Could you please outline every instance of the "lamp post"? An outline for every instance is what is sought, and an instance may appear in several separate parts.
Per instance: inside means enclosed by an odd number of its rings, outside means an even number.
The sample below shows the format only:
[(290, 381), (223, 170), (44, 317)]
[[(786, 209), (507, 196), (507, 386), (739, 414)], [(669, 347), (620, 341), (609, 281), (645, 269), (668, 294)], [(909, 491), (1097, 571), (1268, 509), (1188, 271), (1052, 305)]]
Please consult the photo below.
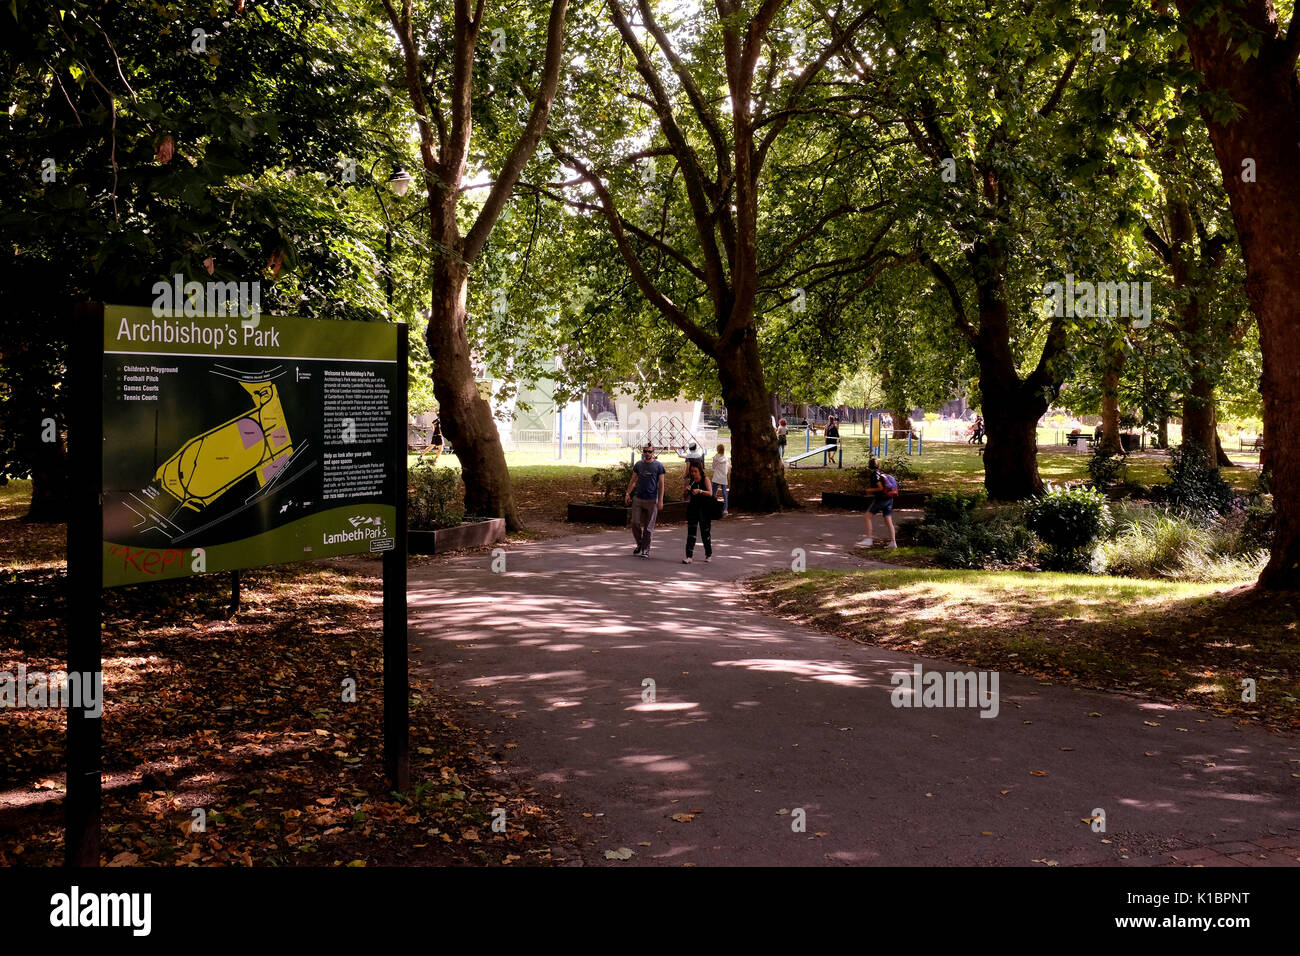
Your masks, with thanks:
[[(375, 183), (374, 171), (381, 160), (377, 159), (369, 171), (369, 180), (386, 220), (384, 273), (385, 277), (386, 303), (391, 317), (393, 290), (391, 270), (392, 244), (392, 220), (382, 196)], [(396, 166), (387, 181), (389, 186), (397, 198), (404, 196), (414, 178), (400, 166)]]

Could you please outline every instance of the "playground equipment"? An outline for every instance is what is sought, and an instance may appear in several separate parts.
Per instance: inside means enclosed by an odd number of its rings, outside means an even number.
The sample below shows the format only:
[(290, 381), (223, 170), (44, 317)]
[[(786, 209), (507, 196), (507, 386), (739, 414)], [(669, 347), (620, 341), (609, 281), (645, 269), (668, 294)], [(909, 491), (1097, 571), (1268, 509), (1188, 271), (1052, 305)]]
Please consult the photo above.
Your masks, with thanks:
[(701, 434), (698, 438), (679, 416), (671, 415), (657, 418), (648, 429), (628, 432), (627, 446), (633, 450), (632, 460), (635, 461), (636, 452), (648, 445), (652, 446), (656, 451), (670, 451), (684, 458), (693, 444), (702, 458), (710, 445), (706, 444), (716, 438), (716, 429), (710, 429), (711, 435)]
[[(866, 433), (862, 435), (842, 434), (838, 438), (839, 453), (837, 457), (837, 467), (843, 468), (844, 453), (849, 443), (861, 440), (867, 440), (869, 457), (883, 458), (889, 454), (889, 433), (883, 426), (881, 414), (871, 414), (868, 419)], [(813, 448), (811, 444), (812, 429), (806, 429), (805, 434), (805, 448), (803, 452), (784, 458), (785, 465), (797, 466), (797, 462), (810, 458), (818, 454), (823, 454), (823, 467), (828, 465), (826, 459), (835, 447), (829, 445)], [(919, 456), (923, 454), (923, 436), (913, 435), (909, 430), (907, 455), (912, 455), (915, 442), (915, 454)]]

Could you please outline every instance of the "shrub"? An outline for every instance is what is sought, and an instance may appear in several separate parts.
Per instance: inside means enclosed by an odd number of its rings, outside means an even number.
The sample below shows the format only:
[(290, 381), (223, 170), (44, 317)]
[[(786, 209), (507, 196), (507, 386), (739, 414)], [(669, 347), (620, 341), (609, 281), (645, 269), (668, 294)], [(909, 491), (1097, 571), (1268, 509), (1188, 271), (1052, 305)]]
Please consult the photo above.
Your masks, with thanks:
[[(914, 481), (920, 478), (921, 474), (912, 467), (907, 456), (900, 455), (880, 459), (878, 463), (881, 472), (891, 475), (901, 484), (905, 481)], [(864, 491), (871, 486), (873, 476), (870, 470), (864, 465), (853, 470), (851, 478), (851, 487), (860, 491)]]
[(1271, 503), (1266, 502), (1249, 506), (1245, 511), (1242, 525), (1238, 537), (1238, 551), (1245, 552), (1270, 548), (1273, 541), (1276, 517)]
[(935, 546), (934, 560), (940, 567), (990, 570), (1023, 565), (1032, 557), (1035, 547), (1033, 535), (1018, 521), (1002, 516), (996, 516), (986, 520), (968, 520), (959, 524), (932, 525), (922, 536), (930, 536)]
[(418, 530), (434, 530), (459, 525), (465, 518), (460, 471), (455, 468), (418, 467), (408, 470), (408, 527)]
[(880, 470), (885, 473), (891, 475), (901, 482), (905, 480), (910, 481), (915, 481), (921, 478), (921, 473), (912, 466), (911, 459), (905, 455), (900, 454), (884, 458), (879, 461)]
[(982, 489), (972, 492), (951, 492), (931, 495), (925, 504), (925, 524), (961, 522), (977, 508), (987, 501), (987, 493)]
[(1253, 546), (1232, 526), (1243, 522), (1232, 520), (1217, 521), (1210, 527), (1175, 511), (1152, 508), (1130, 510), (1112, 540), (1103, 543), (1096, 549), (1096, 568), (1115, 575), (1206, 581), (1242, 580), (1257, 576), (1268, 553)]
[(631, 481), (634, 473), (632, 464), (627, 463), (621, 463), (610, 468), (598, 469), (592, 473), (592, 484), (602, 491), (602, 500), (606, 503), (621, 501), (628, 485)]
[[(984, 499), (983, 491), (973, 494), (952, 494), (933, 496), (927, 506), (927, 518), (918, 525), (903, 525), (915, 543), (935, 548), (934, 562), (942, 567), (989, 570), (1022, 566), (1032, 559), (1035, 549), (1034, 537), (1024, 525), (1022, 509), (1018, 506), (1001, 507), (996, 509), (975, 510)], [(937, 507), (930, 507), (939, 498)]]
[(1193, 442), (1185, 442), (1170, 451), (1171, 463), (1164, 467), (1170, 482), (1152, 487), (1152, 501), (1169, 506), (1184, 514), (1205, 520), (1230, 512), (1234, 504), (1234, 493), (1220, 474), (1218, 467), (1207, 465), (1201, 447)]
[(1111, 516), (1104, 496), (1096, 488), (1067, 487), (1051, 489), (1031, 505), (1026, 513), (1026, 526), (1044, 542), (1043, 566), (1053, 570), (1081, 570), (1088, 567), (1092, 545), (1110, 526)]
[(1099, 446), (1094, 451), (1088, 463), (1088, 470), (1092, 486), (1103, 491), (1114, 483), (1126, 481), (1127, 476), (1128, 456), (1125, 452), (1115, 453)]

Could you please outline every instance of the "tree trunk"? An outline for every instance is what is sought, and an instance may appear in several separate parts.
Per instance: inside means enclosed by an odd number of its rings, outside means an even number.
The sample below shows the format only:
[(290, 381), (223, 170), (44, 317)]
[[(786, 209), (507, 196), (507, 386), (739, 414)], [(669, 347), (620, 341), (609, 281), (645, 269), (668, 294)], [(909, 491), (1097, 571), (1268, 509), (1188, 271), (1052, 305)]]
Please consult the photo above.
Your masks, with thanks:
[(522, 526), (513, 499), (509, 474), (498, 430), (489, 404), (479, 393), (472, 366), (466, 330), (467, 267), (449, 256), (444, 256), (436, 265), (433, 273), (432, 314), (427, 329), (426, 338), (432, 362), (432, 378), (443, 429), (461, 465), (467, 515), (505, 518), (508, 530), (519, 530)]
[(1027, 378), (1021, 380), (1012, 348), (1005, 281), (1007, 255), (1002, 238), (991, 241), (978, 240), (967, 254), (975, 276), (978, 294), (979, 326), (973, 343), (980, 370), (980, 388), (987, 443), (984, 453), (985, 487), (991, 499), (1013, 501), (1040, 494), (1043, 486), (1037, 467), (1037, 423), (1059, 392), (1060, 381), (1055, 359), (1065, 347), (1064, 327), (1058, 318), (1050, 327), (1039, 364)]
[(1168, 427), (1169, 417), (1167, 413), (1161, 412), (1157, 419), (1157, 428), (1156, 447), (1163, 449), (1168, 449)]
[(986, 399), (982, 407), (985, 418), (987, 444), (984, 452), (985, 486), (990, 499), (1009, 501), (1020, 500), (1042, 492), (1042, 482), (1037, 469), (1037, 423), (1046, 407), (1036, 412), (1023, 406), (1003, 409), (989, 403)]
[(43, 522), (54, 523), (68, 521), (67, 479), (68, 471), (65, 457), (55, 444), (55, 453), (39, 454), (33, 462), (31, 475), (32, 491), (28, 510), (21, 520), (27, 522)]
[(1215, 466), (1217, 435), (1214, 396), (1214, 385), (1205, 374), (1198, 374), (1199, 366), (1193, 364), (1191, 385), (1184, 397), (1183, 408), (1182, 440), (1184, 444), (1194, 443), (1200, 450), (1203, 463), (1208, 467)]
[(1230, 459), (1223, 448), (1222, 443), (1216, 429), (1214, 437), (1215, 450), (1214, 448), (1215, 462), (1218, 467), (1234, 467), (1235, 463)]
[(751, 326), (739, 343), (719, 341), (716, 358), (722, 391), (728, 410), (728, 420), (732, 438), (732, 483), (728, 490), (732, 509), (763, 512), (799, 507), (789, 489), (778, 450), (776, 436), (770, 420), (769, 399), (755, 337)]
[(1205, 116), (1222, 174), (1247, 269), (1247, 293), (1259, 324), (1263, 366), (1261, 387), (1277, 518), (1270, 560), (1258, 583), (1267, 589), (1300, 589), (1300, 334), (1296, 331), (1300, 309), (1300, 283), (1295, 282), (1295, 264), (1300, 261), (1300, 165), (1300, 90), (1295, 61), (1270, 2), (1255, 0), (1240, 7), (1240, 17), (1260, 43), (1257, 54), (1245, 61), (1238, 57), (1238, 42), (1225, 42), (1216, 17), (1198, 24), (1190, 13), (1194, 0), (1178, 0), (1181, 24), (1187, 35), (1193, 65), (1204, 77), (1207, 90), (1222, 91), (1240, 108), (1236, 118), (1223, 125)]
[(906, 440), (912, 432), (912, 422), (908, 410), (899, 408), (891, 409), (894, 425), (892, 438)]
[(1110, 362), (1102, 378), (1102, 434), (1098, 450), (1111, 454), (1120, 454), (1123, 450), (1120, 434), (1120, 416), (1118, 396), (1118, 389), (1123, 361), (1122, 354), (1118, 363)]

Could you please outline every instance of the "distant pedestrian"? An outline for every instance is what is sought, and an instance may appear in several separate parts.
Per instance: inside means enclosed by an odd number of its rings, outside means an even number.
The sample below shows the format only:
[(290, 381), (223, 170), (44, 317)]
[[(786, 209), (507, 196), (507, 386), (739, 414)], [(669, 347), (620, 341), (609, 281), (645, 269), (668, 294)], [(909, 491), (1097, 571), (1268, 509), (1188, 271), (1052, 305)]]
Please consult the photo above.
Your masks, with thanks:
[(865, 517), (866, 529), (866, 537), (857, 543), (857, 547), (869, 548), (874, 546), (873, 533), (873, 517), (876, 513), (882, 515), (890, 537), (889, 548), (897, 548), (895, 532), (892, 516), (894, 497), (897, 493), (897, 482), (890, 476), (886, 476), (881, 471), (877, 461), (873, 456), (868, 463), (868, 492), (875, 496)]
[(636, 546), (632, 555), (648, 558), (656, 518), (663, 505), (665, 469), (662, 463), (656, 460), (654, 448), (647, 444), (643, 449), (643, 458), (633, 466), (633, 475), (624, 498), (631, 505), (630, 522)]
[(779, 454), (780, 458), (785, 458), (788, 432), (788, 426), (786, 418), (781, 418), (777, 424), (776, 428)]
[(713, 502), (713, 492), (710, 481), (697, 461), (691, 461), (688, 465), (686, 480), (688, 534), (686, 544), (686, 555), (682, 563), (691, 564), (697, 535), (697, 526), (704, 548), (706, 562), (710, 562), (712, 553), (711, 536), (711, 525)]
[(712, 465), (713, 472), (712, 477), (712, 483), (716, 493), (720, 490), (723, 503), (722, 516), (727, 516), (729, 508), (729, 474), (732, 464), (726, 455), (724, 444), (719, 444)]
[(828, 463), (833, 461), (837, 461), (839, 432), (836, 417), (832, 415), (828, 418), (828, 422), (825, 431), (825, 443), (831, 450), (827, 458)]

